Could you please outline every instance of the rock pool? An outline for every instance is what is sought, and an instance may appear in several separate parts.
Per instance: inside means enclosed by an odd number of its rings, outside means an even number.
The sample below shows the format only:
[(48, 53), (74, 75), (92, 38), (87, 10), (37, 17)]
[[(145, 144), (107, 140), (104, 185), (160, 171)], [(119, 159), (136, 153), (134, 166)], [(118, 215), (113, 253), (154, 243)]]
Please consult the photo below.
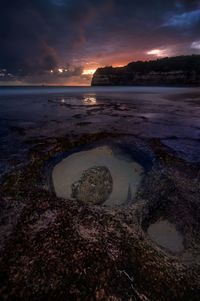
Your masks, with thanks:
[(159, 220), (155, 223), (150, 225), (147, 231), (151, 239), (155, 242), (160, 246), (172, 252), (177, 253), (183, 251), (184, 248), (183, 243), (183, 238), (181, 234), (177, 230), (174, 224), (173, 224), (166, 220)]
[[(108, 169), (112, 178), (112, 190), (103, 203), (106, 206), (121, 205), (130, 201), (136, 194), (139, 185), (142, 179), (144, 170), (142, 166), (124, 153), (115, 153), (110, 146), (100, 146), (93, 149), (85, 151), (77, 152), (65, 158), (54, 167), (52, 174), (52, 180), (56, 195), (67, 199), (72, 198), (72, 188), (75, 183), (80, 180), (84, 172), (90, 168), (103, 167)], [(97, 198), (95, 189), (89, 191), (94, 194), (89, 197)], [(100, 191), (101, 195), (105, 189), (102, 185), (102, 190)], [(86, 199), (82, 193), (82, 200)], [(95, 183), (89, 183), (94, 187)], [(94, 200), (93, 203), (97, 203), (99, 202)], [(85, 192), (87, 196), (89, 192)]]

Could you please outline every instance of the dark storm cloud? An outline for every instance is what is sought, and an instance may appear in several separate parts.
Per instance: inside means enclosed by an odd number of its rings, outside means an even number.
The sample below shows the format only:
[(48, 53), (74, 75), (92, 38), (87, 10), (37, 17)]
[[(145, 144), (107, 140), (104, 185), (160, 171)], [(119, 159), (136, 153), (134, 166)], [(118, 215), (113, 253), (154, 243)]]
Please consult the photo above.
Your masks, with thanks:
[(173, 15), (166, 23), (165, 25), (167, 26), (180, 27), (191, 27), (194, 25), (199, 23), (200, 17), (200, 9), (196, 10), (194, 10), (189, 12), (185, 12), (180, 14)]
[(186, 10), (190, 10), (198, 8), (200, 4), (199, 0), (179, 0), (177, 1), (176, 1), (178, 6), (184, 8)]
[[(122, 61), (148, 58), (147, 51), (156, 48), (163, 49), (163, 53), (171, 55), (186, 53), (199, 52), (199, 47), (193, 47), (199, 40), (200, 16), (200, 1), (192, 0), (171, 0), (165, 1), (153, 0), (54, 0), (0, 0), (0, 82), (11, 81), (18, 81), (34, 83), (56, 83), (61, 84), (66, 83), (72, 78), (85, 81), (86, 77), (82, 77), (82, 71), (86, 64), (95, 60), (98, 65), (116, 63)], [(63, 68), (64, 72), (58, 72), (58, 68)]]

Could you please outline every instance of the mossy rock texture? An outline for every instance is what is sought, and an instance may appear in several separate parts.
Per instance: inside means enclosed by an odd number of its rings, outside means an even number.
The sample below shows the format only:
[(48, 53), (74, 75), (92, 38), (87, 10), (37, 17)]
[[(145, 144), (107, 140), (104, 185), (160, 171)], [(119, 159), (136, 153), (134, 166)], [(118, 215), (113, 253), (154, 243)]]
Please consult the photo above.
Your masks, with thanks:
[(76, 182), (72, 184), (72, 197), (81, 200), (85, 202), (96, 204), (101, 204), (105, 202), (108, 198), (110, 194), (112, 191), (112, 177), (108, 168), (104, 166), (96, 166), (98, 167), (93, 167), (88, 169), (84, 171), (79, 181)]

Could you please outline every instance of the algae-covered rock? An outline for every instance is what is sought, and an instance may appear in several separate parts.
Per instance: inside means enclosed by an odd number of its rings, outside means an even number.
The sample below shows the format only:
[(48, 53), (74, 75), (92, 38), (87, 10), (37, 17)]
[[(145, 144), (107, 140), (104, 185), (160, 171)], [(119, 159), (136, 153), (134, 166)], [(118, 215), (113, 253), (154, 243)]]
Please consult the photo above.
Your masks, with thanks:
[(108, 168), (103, 166), (96, 166), (98, 167), (93, 167), (88, 169), (83, 172), (82, 176), (79, 180), (72, 184), (72, 197), (78, 199), (83, 200), (81, 201), (97, 204), (101, 204), (105, 202), (109, 196), (112, 191), (112, 187), (113, 185), (112, 181), (112, 177)]

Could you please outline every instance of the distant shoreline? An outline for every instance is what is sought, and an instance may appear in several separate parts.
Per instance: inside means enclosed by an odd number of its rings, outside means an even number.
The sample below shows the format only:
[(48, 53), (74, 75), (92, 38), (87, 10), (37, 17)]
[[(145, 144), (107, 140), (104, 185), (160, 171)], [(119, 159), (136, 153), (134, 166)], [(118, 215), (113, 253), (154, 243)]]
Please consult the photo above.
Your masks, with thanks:
[(113, 68), (112, 66), (97, 69), (93, 76), (91, 84), (93, 86), (185, 86), (193, 86), (200, 86), (200, 55), (190, 55), (186, 56), (168, 57), (151, 61), (142, 61), (132, 62), (127, 65), (123, 67), (117, 67)]
[(19, 85), (1, 86), (0, 84), (0, 89), (8, 89), (10, 88), (14, 89), (29, 88), (39, 88), (43, 89), (44, 88), (50, 88), (54, 89), (61, 88), (97, 88), (95, 87), (102, 88), (109, 88), (120, 87), (124, 88), (139, 87), (157, 87), (162, 88), (160, 87), (167, 88), (165, 87), (172, 88), (197, 88), (199, 87), (200, 89), (200, 85), (198, 84), (156, 84), (137, 84), (133, 85), (104, 85), (94, 86), (90, 85), (86, 86), (68, 86), (62, 85), (57, 86), (45, 85), (44, 86), (38, 85)]

